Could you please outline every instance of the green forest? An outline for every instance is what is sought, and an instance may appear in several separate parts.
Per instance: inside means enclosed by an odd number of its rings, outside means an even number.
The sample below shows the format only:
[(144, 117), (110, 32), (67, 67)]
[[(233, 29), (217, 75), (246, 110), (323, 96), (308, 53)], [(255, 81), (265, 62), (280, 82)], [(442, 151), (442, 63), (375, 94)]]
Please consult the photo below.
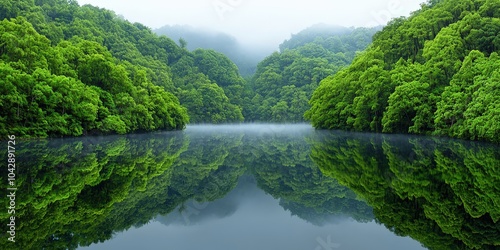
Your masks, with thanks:
[(407, 236), (419, 241), (423, 246), (429, 249), (497, 249), (500, 244), (499, 225), (500, 215), (497, 205), (500, 201), (499, 190), (500, 173), (498, 167), (500, 158), (498, 145), (485, 143), (416, 136), (387, 135), (355, 133), (335, 133), (323, 134), (313, 143), (311, 157), (325, 175), (335, 178), (340, 185), (345, 185), (372, 208), (377, 221), (398, 235)]
[(225, 55), (212, 49), (188, 49), (189, 41), (182, 38), (175, 41), (164, 35), (158, 35), (144, 25), (127, 21), (112, 11), (88, 5), (81, 6), (75, 0), (0, 0), (0, 136), (15, 134), (19, 137), (55, 137), (97, 134), (116, 134), (183, 129), (187, 124), (260, 122), (293, 123), (310, 122), (315, 128), (392, 133), (405, 133), (448, 136), (472, 140), (500, 142), (500, 104), (499, 97), (500, 67), (500, 2), (492, 0), (429, 0), (408, 17), (395, 18), (382, 28), (346, 28), (324, 25), (316, 25), (295, 34), (281, 44), (277, 50), (256, 65), (255, 74), (242, 76), (239, 67)]
[[(57, 138), (49, 140), (33, 140), (22, 144), (17, 150), (19, 170), (18, 174), (19, 196), (16, 205), (16, 216), (20, 219), (16, 228), (20, 233), (16, 237), (16, 248), (12, 248), (11, 242), (5, 240), (0, 242), (0, 249), (73, 249), (110, 240), (116, 233), (145, 225), (154, 218), (179, 210), (190, 217), (189, 201), (211, 202), (222, 198), (235, 188), (240, 177), (254, 178), (259, 187), (276, 198), (280, 198), (280, 205), (294, 215), (315, 224), (323, 224), (325, 217), (343, 215), (364, 222), (373, 220), (372, 209), (352, 191), (341, 185), (333, 178), (323, 175), (309, 156), (311, 149), (301, 135), (279, 134), (249, 134), (245, 131), (225, 133), (219, 131), (208, 133), (204, 131), (194, 132), (174, 131), (143, 134), (100, 136), (89, 136), (81, 138)], [(6, 182), (6, 169), (2, 168), (0, 181)], [(7, 221), (10, 215), (6, 213), (0, 213), (0, 220)], [(0, 154), (0, 160), (5, 162), (7, 154)]]
[(352, 61), (358, 51), (362, 51), (370, 44), (372, 37), (378, 29), (374, 28), (363, 28), (342, 30), (338, 28), (318, 25), (302, 31), (280, 45), (280, 51), (272, 54), (258, 64), (256, 72), (248, 83), (254, 92), (254, 96), (245, 105), (244, 114), (247, 121), (276, 122), (284, 123), (295, 122), (305, 122), (304, 113), (310, 108), (309, 101), (313, 92), (318, 86), (321, 80), (336, 73), (341, 69), (348, 66)]
[(374, 35), (372, 45), (356, 57), (351, 65), (338, 73), (323, 80), (315, 91), (310, 101), (311, 109), (307, 111), (306, 117), (318, 128), (381, 132), (443, 135), (466, 139), (500, 142), (500, 103), (499, 99), (500, 69), (500, 36), (500, 2), (495, 0), (430, 0), (408, 18), (395, 18), (380, 32)]
[[(500, 173), (497, 167), (500, 163), (500, 151), (498, 145), (477, 142), (410, 136), (314, 131), (307, 133), (262, 133), (256, 131), (200, 131), (159, 132), (137, 135), (94, 136), (45, 140), (35, 140), (24, 143), (18, 148), (19, 179), (19, 198), (16, 202), (16, 214), (19, 218), (16, 239), (17, 249), (73, 249), (111, 240), (116, 233), (143, 226), (153, 219), (178, 211), (186, 218), (197, 219), (190, 207), (191, 202), (208, 203), (223, 198), (237, 186), (240, 178), (253, 178), (257, 186), (275, 199), (283, 209), (304, 220), (318, 226), (325, 225), (330, 217), (349, 217), (361, 223), (378, 222), (399, 236), (409, 236), (430, 249), (496, 249), (500, 243), (500, 213), (497, 205), (500, 201)], [(12, 249), (9, 241), (1, 241), (0, 249)], [(9, 214), (1, 212), (0, 220), (7, 221)], [(6, 181), (6, 174), (1, 174), (0, 181)], [(6, 161), (6, 154), (1, 154), (0, 160)]]
[(151, 29), (138, 23), (130, 23), (111, 11), (87, 5), (81, 6), (76, 1), (58, 0), (42, 1), (24, 0), (20, 1), (2, 0), (0, 11), (1, 24), (0, 55), (0, 135), (15, 134), (19, 137), (46, 137), (77, 136), (93, 134), (120, 134), (161, 130), (175, 130), (184, 128), (188, 123), (234, 123), (258, 121), (289, 122), (304, 121), (303, 114), (309, 107), (308, 101), (319, 82), (325, 77), (348, 65), (354, 57), (355, 53), (367, 47), (375, 29), (345, 29), (340, 32), (329, 34), (317, 32), (309, 34), (305, 31), (283, 44), (280, 49), (257, 66), (257, 73), (253, 76), (242, 77), (237, 66), (222, 53), (208, 49), (187, 50), (188, 41), (181, 39), (177, 42), (165, 36), (156, 35)]

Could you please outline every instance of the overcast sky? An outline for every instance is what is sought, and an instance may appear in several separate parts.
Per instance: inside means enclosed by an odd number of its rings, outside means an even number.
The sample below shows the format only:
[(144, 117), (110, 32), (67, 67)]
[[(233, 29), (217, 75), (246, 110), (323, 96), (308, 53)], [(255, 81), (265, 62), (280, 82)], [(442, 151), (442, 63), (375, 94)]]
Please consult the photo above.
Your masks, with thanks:
[(80, 5), (89, 4), (112, 10), (117, 14), (122, 15), (131, 22), (139, 22), (151, 28), (155, 29), (165, 25), (189, 25), (197, 27), (207, 27), (213, 30), (229, 33), (245, 43), (252, 43), (256, 45), (271, 44), (277, 45), (294, 34), (314, 24), (323, 23), (352, 27), (385, 25), (390, 18), (409, 15), (409, 13), (418, 9), (424, 0), (306, 0), (297, 1), (247, 0), (143, 0), (78, 0)]

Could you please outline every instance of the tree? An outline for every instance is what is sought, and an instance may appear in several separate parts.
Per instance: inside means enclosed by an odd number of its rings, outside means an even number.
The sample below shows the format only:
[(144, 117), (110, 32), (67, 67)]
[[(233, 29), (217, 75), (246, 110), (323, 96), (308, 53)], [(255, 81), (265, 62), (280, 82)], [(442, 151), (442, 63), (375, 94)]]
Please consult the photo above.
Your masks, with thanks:
[[(20, 136), (31, 137), (64, 136), (77, 136), (94, 133), (122, 133), (140, 130), (149, 131), (159, 129), (182, 129), (188, 121), (187, 113), (175, 96), (166, 92), (174, 89), (168, 67), (165, 63), (149, 62), (139, 53), (129, 55), (140, 56), (129, 61), (121, 61), (112, 54), (120, 49), (115, 44), (147, 53), (148, 47), (158, 47), (155, 35), (143, 33), (134, 43), (115, 43), (122, 32), (120, 23), (125, 21), (113, 20), (113, 13), (87, 6), (79, 7), (75, 2), (69, 1), (35, 2), (21, 1), (25, 6), (15, 11), (20, 17), (0, 22), (0, 42), (2, 74), (7, 74), (4, 83), (14, 91), (2, 99), (2, 106), (11, 109), (0, 113), (0, 132), (5, 135), (8, 126)], [(167, 55), (160, 48), (158, 58), (166, 59)], [(39, 8), (36, 4), (42, 5), (47, 8)], [(104, 40), (107, 31), (110, 35)], [(13, 115), (14, 119), (5, 119)], [(12, 5), (6, 7), (18, 8)]]
[[(493, 87), (493, 82), (485, 80), (494, 76), (495, 59), (498, 54), (500, 23), (494, 16), (494, 3), (490, 1), (473, 1), (467, 0), (457, 1), (445, 0), (443, 1), (429, 1), (407, 18), (394, 19), (380, 32), (375, 34), (372, 45), (355, 59), (351, 65), (334, 76), (325, 79), (313, 94), (310, 100), (311, 108), (304, 114), (316, 128), (339, 129), (351, 130), (444, 135), (475, 140), (499, 141), (497, 126), (492, 123), (497, 122), (496, 104), (490, 95), (482, 90)], [(491, 56), (491, 66), (487, 66), (486, 57)]]
[(185, 39), (181, 38), (179, 38), (179, 44), (182, 49), (186, 49), (187, 47), (187, 41)]

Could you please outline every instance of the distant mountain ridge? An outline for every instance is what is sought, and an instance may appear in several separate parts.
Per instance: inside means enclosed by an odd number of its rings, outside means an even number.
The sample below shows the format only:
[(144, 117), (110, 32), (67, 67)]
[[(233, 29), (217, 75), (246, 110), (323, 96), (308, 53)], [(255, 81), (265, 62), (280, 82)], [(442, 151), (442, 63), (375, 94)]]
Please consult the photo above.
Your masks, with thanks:
[(187, 49), (191, 51), (198, 49), (212, 49), (225, 55), (233, 61), (237, 65), (242, 76), (250, 76), (254, 74), (256, 70), (257, 64), (273, 51), (270, 49), (252, 48), (243, 45), (233, 36), (222, 32), (210, 30), (205, 28), (199, 28), (186, 25), (167, 25), (153, 31), (154, 32), (159, 35), (164, 35), (178, 42), (180, 38), (184, 39), (187, 43)]
[(362, 28), (346, 27), (321, 23), (310, 26), (296, 34), (292, 34), (291, 37), (279, 45), (280, 53), (287, 49), (295, 49), (310, 43), (315, 43), (320, 44), (327, 49), (334, 53), (341, 52), (346, 48), (342, 47), (347, 43), (350, 43), (352, 48), (347, 50), (354, 50), (367, 47), (371, 40), (371, 36), (378, 31), (381, 31), (383, 27), (381, 26), (370, 28)]
[(336, 25), (331, 25), (323, 23), (318, 23), (307, 28), (295, 34), (291, 34), (290, 38), (285, 40), (280, 46), (281, 53), (285, 48), (293, 49), (314, 41), (318, 37), (326, 38), (327, 37), (342, 35), (348, 34), (354, 30), (354, 28), (350, 28)]
[(214, 31), (201, 28), (196, 28), (192, 26), (186, 25), (167, 25), (153, 31), (159, 35), (165, 35), (176, 41), (178, 41), (180, 37), (189, 42), (186, 47), (190, 50), (194, 50), (200, 48), (208, 49), (212, 49), (220, 51), (238, 47), (238, 42), (235, 37), (225, 33), (221, 32)]
[(303, 30), (296, 34), (292, 34), (290, 39), (284, 41), (280, 46), (280, 51), (272, 54), (259, 63), (255, 74), (248, 84), (253, 90), (255, 94), (245, 105), (242, 113), (247, 121), (297, 122), (304, 122), (304, 114), (309, 108), (309, 100), (313, 92), (322, 80), (337, 73), (341, 69), (348, 66), (358, 53), (366, 49), (372, 41), (372, 36), (381, 28), (351, 28), (322, 24), (317, 24)]

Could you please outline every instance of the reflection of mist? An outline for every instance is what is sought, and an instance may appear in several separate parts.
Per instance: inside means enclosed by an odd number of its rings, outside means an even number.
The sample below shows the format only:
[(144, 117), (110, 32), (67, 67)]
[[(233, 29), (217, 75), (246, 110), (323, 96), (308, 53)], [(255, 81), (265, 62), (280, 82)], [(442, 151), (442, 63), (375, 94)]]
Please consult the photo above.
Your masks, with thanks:
[[(307, 207), (297, 202), (289, 201), (281, 199), (279, 204), (286, 210), (291, 212), (292, 216), (296, 216), (301, 219), (316, 226), (320, 226), (333, 225), (339, 224), (343, 222), (354, 220), (351, 215), (348, 214), (349, 211), (345, 211), (344, 213), (321, 213), (317, 211), (313, 208)], [(372, 220), (366, 220), (367, 223)], [(351, 211), (354, 213), (357, 211)], [(358, 222), (362, 222), (359, 219)]]
[(201, 224), (216, 219), (220, 219), (232, 216), (238, 209), (243, 200), (256, 195), (259, 191), (256, 187), (253, 177), (247, 175), (241, 177), (236, 187), (223, 198), (212, 202), (198, 202), (194, 200), (190, 200), (179, 206), (172, 212), (167, 215), (163, 215), (157, 216), (155, 220), (167, 226), (172, 225), (183, 225), (188, 226)]
[(225, 198), (205, 205), (205, 203), (199, 203), (195, 201), (191, 200), (177, 208), (171, 213), (165, 216), (158, 216), (155, 220), (165, 225), (187, 225), (185, 226), (200, 224), (204, 222), (209, 221), (213, 219), (219, 219), (230, 216), (236, 212), (238, 205), (234, 201), (228, 200)]
[(243, 133), (246, 135), (257, 135), (280, 134), (297, 137), (296, 139), (302, 139), (304, 136), (309, 135), (314, 132), (314, 128), (309, 124), (265, 124), (254, 123), (250, 124), (234, 125), (229, 124), (225, 125), (188, 125), (186, 129), (186, 133), (193, 135), (202, 134), (211, 134), (215, 133), (220, 134), (224, 134)]
[[(178, 132), (185, 146), (172, 160), (173, 164), (160, 179), (153, 178), (144, 192), (134, 192), (129, 197), (103, 225), (114, 225), (123, 219), (119, 229), (132, 225), (139, 225), (122, 232), (114, 230), (115, 238), (102, 244), (92, 245), (91, 249), (183, 249), (187, 250), (204, 248), (215, 249), (316, 249), (318, 236), (328, 239), (327, 235), (332, 235), (337, 243), (348, 249), (411, 249), (422, 249), (411, 240), (398, 237), (381, 225), (374, 222), (370, 208), (352, 192), (343, 187), (334, 179), (323, 175), (310, 157), (314, 141), (324, 137), (323, 133), (315, 130), (309, 125), (250, 124), (246, 125), (189, 125), (185, 131)], [(158, 132), (154, 137), (160, 141), (163, 134)], [(132, 151), (128, 157), (134, 159), (138, 156)], [(155, 147), (162, 151), (166, 145), (160, 144)], [(154, 151), (149, 156), (153, 157), (159, 153)], [(157, 144), (147, 144), (149, 148)], [(102, 232), (99, 227), (95, 232)]]

